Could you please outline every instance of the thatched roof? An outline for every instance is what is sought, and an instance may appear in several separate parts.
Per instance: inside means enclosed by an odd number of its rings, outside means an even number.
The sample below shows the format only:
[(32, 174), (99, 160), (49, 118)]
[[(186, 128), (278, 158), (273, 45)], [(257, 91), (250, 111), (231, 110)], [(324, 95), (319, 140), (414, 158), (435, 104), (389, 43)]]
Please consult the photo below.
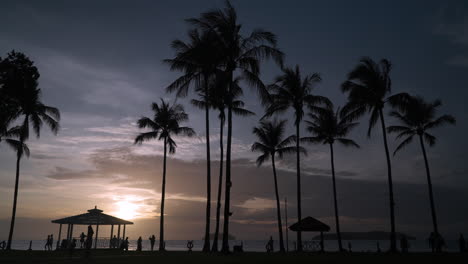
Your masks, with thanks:
[(133, 224), (133, 222), (128, 221), (112, 216), (106, 214), (102, 214), (103, 210), (98, 209), (96, 208), (88, 210), (88, 213), (72, 216), (64, 218), (51, 221), (52, 223), (63, 224), (88, 225), (122, 225)]
[(330, 227), (322, 222), (312, 217), (308, 216), (308, 217), (304, 218), (300, 221), (290, 226), (289, 229), (293, 231), (302, 231), (309, 232), (307, 231), (314, 232), (328, 232), (330, 229)]

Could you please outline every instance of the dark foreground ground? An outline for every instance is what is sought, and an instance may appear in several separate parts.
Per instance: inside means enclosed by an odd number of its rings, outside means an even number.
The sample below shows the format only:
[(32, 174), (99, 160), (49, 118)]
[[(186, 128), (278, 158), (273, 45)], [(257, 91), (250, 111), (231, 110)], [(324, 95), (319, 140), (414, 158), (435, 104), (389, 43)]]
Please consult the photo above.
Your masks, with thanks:
[(22, 251), (0, 252), (0, 264), (21, 263), (45, 263), (49, 264), (62, 263), (125, 263), (140, 264), (155, 263), (159, 264), (172, 263), (232, 263), (258, 264), (263, 263), (307, 263), (320, 264), (325, 263), (329, 264), (333, 263), (360, 264), (373, 263), (384, 264), (388, 263), (395, 264), (401, 264), (412, 263), (416, 264), (441, 263), (445, 264), (454, 263), (468, 263), (468, 254), (448, 253), (435, 254), (423, 253), (396, 254), (356, 253), (325, 253), (321, 254), (317, 253), (305, 253), (301, 254), (291, 253), (285, 254), (275, 253), (271, 254), (263, 253), (247, 253), (226, 255), (216, 254), (205, 254), (198, 252), (167, 252), (163, 253), (155, 252), (124, 252), (109, 250), (100, 250), (91, 252), (90, 256), (86, 257), (85, 252), (81, 251), (75, 251), (72, 257), (66, 252)]

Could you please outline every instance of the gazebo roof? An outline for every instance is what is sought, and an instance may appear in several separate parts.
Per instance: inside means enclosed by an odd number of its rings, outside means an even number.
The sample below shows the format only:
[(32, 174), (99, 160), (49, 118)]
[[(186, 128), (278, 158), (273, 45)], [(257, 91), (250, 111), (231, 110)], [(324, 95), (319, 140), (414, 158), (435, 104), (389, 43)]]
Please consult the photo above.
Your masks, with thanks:
[(86, 213), (82, 214), (68, 217), (51, 221), (52, 223), (63, 224), (89, 225), (125, 225), (129, 224), (130, 226), (133, 222), (128, 221), (109, 215), (102, 213), (104, 211), (96, 208), (90, 210)]
[(330, 229), (330, 227), (322, 222), (312, 217), (308, 216), (308, 217), (304, 218), (300, 221), (290, 226), (289, 229), (293, 231), (303, 231), (308, 232), (306, 231), (315, 232), (328, 232)]

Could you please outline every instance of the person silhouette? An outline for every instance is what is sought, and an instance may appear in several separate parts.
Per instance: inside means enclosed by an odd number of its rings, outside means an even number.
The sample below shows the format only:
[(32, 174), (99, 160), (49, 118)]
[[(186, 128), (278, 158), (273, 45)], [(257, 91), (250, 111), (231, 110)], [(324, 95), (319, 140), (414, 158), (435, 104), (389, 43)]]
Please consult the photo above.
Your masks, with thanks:
[(436, 243), (435, 238), (436, 240), (434, 232), (431, 232), (427, 240), (428, 240), (429, 245), (431, 249), (431, 252), (434, 253), (435, 251), (435, 241)]
[(459, 248), (461, 253), (465, 252), (466, 250), (466, 242), (463, 235), (464, 234), (460, 234), (459, 241)]
[(151, 251), (153, 251), (155, 243), (156, 238), (155, 237), (154, 233), (153, 235), (149, 237), (150, 242), (151, 246)]
[(352, 245), (349, 241), (348, 243), (348, 251), (351, 252), (352, 252)]
[(114, 236), (111, 240), (111, 246), (112, 248), (116, 248), (118, 247), (117, 243), (118, 245), (118, 240), (115, 234)]
[(128, 237), (126, 237), (125, 242), (125, 251), (128, 251), (129, 246), (129, 242)]
[(274, 248), (274, 242), (272, 236), (270, 236), (270, 238), (266, 245), (266, 249), (268, 253), (271, 252), (273, 252)]
[(376, 243), (377, 247), (377, 252), (380, 253), (381, 253), (380, 243), (378, 242)]
[(91, 249), (92, 245), (92, 240), (94, 233), (93, 229), (91, 225), (88, 226), (88, 227), (86, 243), (86, 249)]
[(47, 236), (46, 244), (44, 246), (44, 250), (48, 250), (50, 241), (50, 235)]
[(53, 250), (52, 249), (54, 239), (53, 238), (53, 234), (51, 234), (50, 237), (49, 247), (49, 251)]
[(83, 248), (84, 246), (86, 236), (83, 231), (80, 235), (80, 248)]
[(142, 251), (142, 237), (140, 236), (137, 241), (137, 251)]
[(407, 253), (408, 252), (409, 244), (408, 246), (408, 241), (406, 235), (402, 235), (400, 239), (400, 244), (401, 250), (403, 253)]

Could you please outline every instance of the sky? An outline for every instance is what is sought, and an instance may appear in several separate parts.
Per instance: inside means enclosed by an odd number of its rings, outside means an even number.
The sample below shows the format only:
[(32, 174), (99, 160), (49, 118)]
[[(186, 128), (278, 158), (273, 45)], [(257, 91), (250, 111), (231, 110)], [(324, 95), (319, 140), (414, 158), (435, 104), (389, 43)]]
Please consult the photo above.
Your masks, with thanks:
[[(189, 26), (183, 21), (209, 9), (223, 6), (223, 1), (28, 1), (3, 1), (0, 22), (0, 58), (12, 50), (24, 52), (36, 63), (41, 75), (39, 80), (44, 103), (59, 108), (62, 115), (59, 134), (55, 136), (44, 128), (39, 139), (30, 139), (31, 158), (22, 160), (15, 237), (19, 239), (38, 239), (58, 230), (51, 220), (85, 212), (95, 206), (108, 213), (136, 222), (126, 230), (131, 237), (144, 236), (159, 232), (159, 211), (162, 165), (162, 143), (157, 141), (135, 146), (133, 140), (139, 131), (135, 124), (139, 117), (151, 115), (150, 104), (162, 98), (174, 101), (174, 95), (165, 93), (165, 88), (181, 74), (171, 71), (161, 60), (175, 56), (169, 44), (175, 39), (185, 40)], [(468, 4), (462, 1), (249, 1), (233, 0), (244, 35), (259, 27), (277, 34), (279, 48), (286, 54), (285, 63), (290, 66), (299, 65), (305, 74), (320, 73), (323, 79), (314, 92), (328, 97), (338, 106), (346, 102), (339, 86), (363, 55), (377, 60), (387, 57), (392, 63), (393, 92), (408, 92), (430, 100), (441, 99), (443, 104), (439, 112), (455, 115), (458, 125), (434, 130), (439, 142), (428, 150), (441, 233), (453, 238), (460, 232), (468, 233), (468, 144), (465, 136), (468, 71)], [(369, 139), (366, 135), (367, 120), (364, 116), (359, 127), (349, 136), (362, 146), (357, 150), (336, 146), (335, 160), (342, 231), (389, 230), (388, 190), (381, 129), (377, 126)], [(251, 118), (234, 118), (233, 143), (232, 234), (241, 239), (264, 239), (277, 234), (272, 172), (268, 163), (258, 169), (250, 147), (255, 139), (251, 132), (264, 112), (255, 93), (245, 85), (245, 107), (257, 114)], [(177, 101), (184, 105), (190, 119), (188, 123), (198, 133), (195, 138), (177, 138), (177, 152), (168, 161), (166, 216), (166, 239), (198, 239), (203, 236), (206, 199), (206, 179), (204, 113), (190, 105), (191, 96)], [(398, 231), (425, 238), (432, 229), (424, 165), (420, 147), (415, 143), (392, 158), (396, 209), (396, 226)], [(325, 146), (307, 146), (309, 155), (303, 158), (303, 214), (318, 218), (334, 228), (329, 149)], [(0, 145), (0, 241), (7, 238), (12, 204), (15, 170), (15, 154), (6, 145)], [(296, 219), (294, 156), (287, 156), (277, 165), (281, 200), (288, 199), (288, 224)], [(211, 116), (212, 186), (217, 186), (220, 128), (215, 112)], [(261, 79), (268, 85), (281, 70), (269, 61), (262, 64)], [(393, 137), (389, 136), (391, 150), (398, 146)], [(214, 219), (216, 189), (212, 189)], [(278, 117), (291, 120), (291, 112)], [(288, 122), (288, 133), (293, 133), (292, 123)], [(387, 124), (397, 124), (388, 118)]]

